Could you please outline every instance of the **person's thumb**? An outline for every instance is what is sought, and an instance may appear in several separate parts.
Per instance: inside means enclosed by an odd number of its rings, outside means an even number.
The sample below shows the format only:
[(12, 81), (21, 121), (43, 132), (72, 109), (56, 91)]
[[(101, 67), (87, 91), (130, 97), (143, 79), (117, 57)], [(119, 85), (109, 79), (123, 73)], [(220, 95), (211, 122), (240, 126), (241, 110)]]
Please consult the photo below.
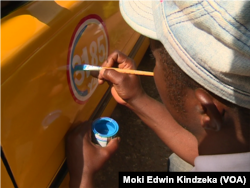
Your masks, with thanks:
[(107, 146), (102, 148), (104, 152), (105, 153), (107, 158), (109, 158), (118, 148), (120, 140), (120, 137), (116, 137), (116, 138), (110, 140)]

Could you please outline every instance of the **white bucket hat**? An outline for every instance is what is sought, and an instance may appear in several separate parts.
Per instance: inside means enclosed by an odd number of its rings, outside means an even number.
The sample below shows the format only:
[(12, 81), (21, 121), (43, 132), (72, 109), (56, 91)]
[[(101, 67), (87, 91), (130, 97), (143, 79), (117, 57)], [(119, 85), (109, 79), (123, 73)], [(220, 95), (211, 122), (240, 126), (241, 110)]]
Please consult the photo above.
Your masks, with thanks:
[(250, 1), (183, 1), (155, 0), (151, 1), (137, 0), (120, 0), (120, 7), (121, 13), (128, 24), (136, 31), (150, 38), (161, 41), (164, 46), (174, 60), (182, 70), (198, 83), (213, 93), (237, 105), (250, 109)]

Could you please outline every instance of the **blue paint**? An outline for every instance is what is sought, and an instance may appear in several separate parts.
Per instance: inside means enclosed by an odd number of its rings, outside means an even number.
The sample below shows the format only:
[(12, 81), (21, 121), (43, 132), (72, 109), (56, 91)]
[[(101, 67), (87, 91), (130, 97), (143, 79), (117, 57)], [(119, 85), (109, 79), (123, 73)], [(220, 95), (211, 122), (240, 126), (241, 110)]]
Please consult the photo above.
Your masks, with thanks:
[(84, 70), (84, 65), (76, 65), (73, 70), (75, 73), (75, 71), (79, 71)]
[(111, 118), (107, 117), (102, 117), (94, 121), (92, 125), (92, 129), (94, 133), (94, 134), (98, 133), (101, 135), (99, 136), (106, 137), (110, 137), (115, 136), (119, 129), (119, 126), (116, 121)]

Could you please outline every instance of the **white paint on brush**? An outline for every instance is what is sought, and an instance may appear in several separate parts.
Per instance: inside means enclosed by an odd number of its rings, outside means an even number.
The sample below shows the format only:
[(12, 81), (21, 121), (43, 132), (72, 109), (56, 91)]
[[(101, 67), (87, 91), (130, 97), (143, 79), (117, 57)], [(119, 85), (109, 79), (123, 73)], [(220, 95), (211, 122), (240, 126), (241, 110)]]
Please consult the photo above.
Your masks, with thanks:
[(83, 65), (83, 70), (101, 70), (102, 68), (102, 67), (90, 65)]

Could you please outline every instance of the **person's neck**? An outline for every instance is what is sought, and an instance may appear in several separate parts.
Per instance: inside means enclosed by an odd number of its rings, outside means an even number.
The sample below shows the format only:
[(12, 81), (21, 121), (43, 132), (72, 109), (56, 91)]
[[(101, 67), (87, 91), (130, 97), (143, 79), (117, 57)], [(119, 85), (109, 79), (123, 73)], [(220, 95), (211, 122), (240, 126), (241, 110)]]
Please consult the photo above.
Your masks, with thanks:
[(250, 132), (250, 125), (246, 126), (242, 125), (240, 121), (238, 121), (238, 118), (230, 118), (224, 123), (220, 130), (216, 132), (214, 131), (207, 130), (203, 137), (204, 138), (199, 141), (199, 155), (205, 155), (224, 154), (237, 153), (250, 152), (250, 138), (249, 140)]

